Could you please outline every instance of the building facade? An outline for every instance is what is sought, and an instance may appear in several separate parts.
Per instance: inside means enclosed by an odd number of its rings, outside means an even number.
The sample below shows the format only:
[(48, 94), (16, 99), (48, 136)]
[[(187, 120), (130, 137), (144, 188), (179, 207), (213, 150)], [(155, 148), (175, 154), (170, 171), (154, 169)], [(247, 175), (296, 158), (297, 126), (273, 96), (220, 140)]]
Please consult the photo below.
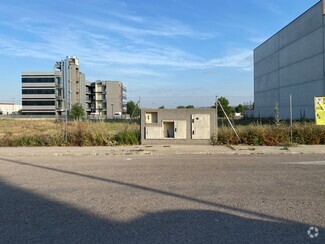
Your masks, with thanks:
[(127, 96), (126, 93), (127, 92), (126, 87), (122, 82), (116, 81), (99, 80), (93, 83), (92, 82), (93, 101), (92, 106), (95, 110), (95, 114), (108, 119), (119, 118), (122, 114), (126, 113)]
[(22, 115), (57, 115), (57, 94), (56, 89), (59, 82), (59, 74), (54, 72), (48, 71), (50, 72), (22, 72)]
[(71, 56), (67, 56), (66, 59), (56, 62), (54, 69), (58, 72), (60, 76), (58, 80), (57, 89), (57, 109), (58, 107), (57, 114), (60, 115), (64, 115), (66, 110), (67, 111), (71, 110), (73, 104), (81, 104), (86, 112), (86, 83), (85, 76), (79, 69), (79, 61), (77, 57)]
[(254, 50), (254, 116), (265, 118), (274, 117), (274, 112), (275, 104), (278, 103), (280, 116), (283, 119), (290, 119), (290, 94), (292, 97), (293, 119), (315, 119), (314, 102), (314, 96), (325, 96), (325, 31), (324, 18), (322, 10), (322, 2), (320, 1), (315, 5), (266, 41)]
[(122, 82), (105, 80), (93, 82), (86, 81), (85, 76), (79, 69), (79, 60), (73, 56), (67, 56), (64, 60), (58, 61), (54, 66), (54, 71), (40, 72), (22, 72), (22, 111), (23, 115), (54, 115), (58, 116), (65, 115), (67, 110), (69, 112), (74, 104), (81, 104), (87, 116), (96, 115), (109, 119), (118, 117), (125, 113), (127, 100), (126, 93), (126, 87)]

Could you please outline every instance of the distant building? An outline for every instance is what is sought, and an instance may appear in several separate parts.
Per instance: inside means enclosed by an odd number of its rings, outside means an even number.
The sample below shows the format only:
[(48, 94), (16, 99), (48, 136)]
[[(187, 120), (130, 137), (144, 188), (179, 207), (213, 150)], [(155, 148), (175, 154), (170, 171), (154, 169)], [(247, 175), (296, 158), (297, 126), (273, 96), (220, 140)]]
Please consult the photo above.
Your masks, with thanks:
[(0, 103), (0, 115), (6, 115), (17, 114), (20, 109), (22, 109), (22, 106), (14, 103)]
[(46, 72), (22, 72), (22, 115), (56, 115), (58, 107), (57, 104), (58, 95), (56, 93), (56, 86), (59, 82), (59, 74), (52, 71)]
[(293, 115), (293, 119), (311, 119), (315, 118), (314, 105), (314, 96), (325, 96), (325, 42), (324, 29), (325, 31), (324, 17), (322, 13), (322, 1), (319, 2), (281, 30), (254, 50), (254, 117), (273, 117), (275, 104), (277, 101), (281, 118), (285, 119), (289, 119), (290, 115), (290, 94), (292, 95)]
[(99, 80), (91, 84), (92, 88), (93, 96), (93, 100), (92, 104), (96, 114), (103, 116), (106, 118), (116, 118), (120, 117), (124, 113), (126, 113), (126, 105), (127, 101), (126, 90), (126, 86), (122, 82), (116, 81)]
[(81, 104), (86, 112), (86, 85), (85, 76), (79, 69), (79, 61), (77, 57), (71, 56), (67, 56), (64, 60), (60, 61), (55, 64), (54, 68), (59, 71), (60, 76), (58, 80), (57, 89), (57, 108), (58, 106), (57, 115), (64, 115), (66, 110), (71, 110), (73, 104)]
[(54, 71), (40, 72), (22, 72), (22, 111), (23, 115), (57, 115), (55, 116), (65, 115), (71, 109), (74, 104), (81, 104), (87, 116), (94, 115), (100, 115), (105, 118), (115, 118), (120, 116), (126, 112), (126, 87), (122, 82), (116, 81), (97, 81), (92, 83), (86, 80), (84, 74), (79, 69), (79, 62), (77, 58), (72, 56), (67, 56), (64, 60), (56, 62), (54, 66)]

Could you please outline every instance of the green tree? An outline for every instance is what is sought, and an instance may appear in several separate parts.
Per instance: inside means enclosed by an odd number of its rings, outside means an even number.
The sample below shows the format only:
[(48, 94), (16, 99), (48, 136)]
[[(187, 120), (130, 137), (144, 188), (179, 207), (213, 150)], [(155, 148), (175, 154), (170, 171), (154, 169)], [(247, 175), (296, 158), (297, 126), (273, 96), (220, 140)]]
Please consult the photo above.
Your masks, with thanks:
[(235, 107), (235, 112), (238, 113), (243, 113), (244, 109), (244, 106), (241, 104), (239, 104), (239, 105)]
[(225, 112), (228, 116), (230, 116), (232, 112), (232, 108), (229, 106), (229, 102), (227, 98), (223, 97), (219, 97), (221, 98), (218, 98), (218, 114), (219, 117), (225, 117), (224, 112), (222, 110), (221, 105), (220, 107), (219, 102), (222, 106)]
[(71, 109), (69, 113), (70, 117), (75, 120), (80, 120), (80, 118), (82, 118), (85, 114), (85, 112), (81, 104), (74, 104)]
[(140, 114), (140, 107), (139, 109), (138, 104), (136, 104), (132, 101), (128, 101), (130, 102), (127, 102), (127, 113), (131, 115), (129, 116), (138, 117)]
[(186, 107), (181, 105), (176, 108), (178, 109), (186, 109), (184, 108)]
[(20, 115), (22, 115), (22, 109), (19, 109), (17, 113)]
[(159, 109), (165, 109), (164, 105), (163, 105), (158, 108)]
[(193, 105), (190, 105), (186, 106), (186, 109), (194, 109), (194, 106)]

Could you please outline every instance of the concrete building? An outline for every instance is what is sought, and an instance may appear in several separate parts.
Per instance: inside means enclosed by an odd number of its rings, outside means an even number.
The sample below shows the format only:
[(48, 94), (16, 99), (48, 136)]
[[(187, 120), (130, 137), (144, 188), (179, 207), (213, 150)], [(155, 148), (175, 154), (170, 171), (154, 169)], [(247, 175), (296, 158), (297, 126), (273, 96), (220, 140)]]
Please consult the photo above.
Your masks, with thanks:
[(86, 80), (84, 74), (79, 69), (79, 62), (77, 58), (73, 56), (67, 56), (66, 59), (57, 62), (54, 66), (54, 71), (40, 72), (22, 72), (22, 95), (23, 115), (55, 115), (57, 116), (64, 115), (71, 109), (74, 104), (81, 104), (87, 116), (97, 115), (103, 118), (120, 118), (123, 113), (126, 113), (126, 105), (127, 101), (125, 85), (121, 82), (116, 81), (100, 80), (92, 83)]
[(20, 109), (22, 109), (22, 105), (15, 104), (14, 102), (12, 103), (0, 103), (0, 115), (6, 115), (17, 114)]
[(92, 102), (94, 99), (94, 94), (93, 87), (89, 81), (86, 81), (85, 93), (86, 95), (85, 102), (86, 100), (86, 107), (85, 111), (87, 116), (90, 116), (92, 112), (95, 112), (95, 108)]
[(126, 86), (122, 82), (116, 81), (99, 80), (93, 83), (92, 82), (93, 101), (92, 106), (95, 111), (94, 113), (105, 118), (111, 119), (114, 118), (121, 118), (122, 114), (127, 112), (126, 111), (127, 98), (126, 93)]
[(141, 111), (141, 144), (210, 144), (211, 135), (216, 131), (216, 109), (145, 109)]
[(86, 105), (86, 83), (85, 76), (79, 69), (79, 61), (77, 57), (72, 56), (68, 56), (63, 60), (58, 62), (54, 65), (55, 70), (59, 71), (60, 77), (58, 81), (57, 88), (57, 115), (63, 115), (67, 109), (67, 111), (71, 110), (73, 104), (81, 104), (85, 111), (87, 110)]
[(64, 60), (57, 62), (54, 66), (54, 71), (36, 72), (22, 72), (22, 105), (23, 115), (65, 115), (67, 111), (71, 110), (72, 104), (81, 104), (86, 111), (87, 107), (86, 96), (86, 90), (85, 75), (79, 71), (79, 62), (76, 57), (68, 56)]
[(322, 10), (322, 2), (320, 1), (315, 5), (266, 41), (254, 50), (254, 117), (274, 117), (274, 109), (276, 101), (279, 105), (280, 118), (285, 119), (290, 119), (290, 94), (292, 95), (293, 113), (293, 119), (300, 119), (304, 118), (311, 119), (315, 119), (314, 102), (314, 96), (325, 96), (325, 31), (324, 18)]
[(46, 72), (22, 72), (22, 115), (56, 115), (57, 109), (57, 98), (56, 89), (60, 79), (59, 74), (52, 71)]

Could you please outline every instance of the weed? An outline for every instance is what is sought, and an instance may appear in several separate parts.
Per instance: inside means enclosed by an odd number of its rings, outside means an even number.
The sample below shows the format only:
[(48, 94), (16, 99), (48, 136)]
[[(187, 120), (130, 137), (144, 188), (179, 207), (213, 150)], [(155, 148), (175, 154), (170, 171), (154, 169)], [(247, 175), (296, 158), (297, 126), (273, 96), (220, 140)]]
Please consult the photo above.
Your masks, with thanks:
[[(11, 146), (109, 146), (127, 144), (139, 144), (138, 133), (139, 129), (138, 125), (129, 125), (128, 129), (125, 133), (125, 136), (121, 135), (125, 128), (125, 123), (103, 123), (81, 122), (69, 122), (66, 131), (64, 123), (57, 121), (51, 121), (47, 120), (41, 121), (34, 121), (10, 120), (0, 120), (0, 147)], [(65, 136), (67, 136), (67, 140), (65, 140)]]

